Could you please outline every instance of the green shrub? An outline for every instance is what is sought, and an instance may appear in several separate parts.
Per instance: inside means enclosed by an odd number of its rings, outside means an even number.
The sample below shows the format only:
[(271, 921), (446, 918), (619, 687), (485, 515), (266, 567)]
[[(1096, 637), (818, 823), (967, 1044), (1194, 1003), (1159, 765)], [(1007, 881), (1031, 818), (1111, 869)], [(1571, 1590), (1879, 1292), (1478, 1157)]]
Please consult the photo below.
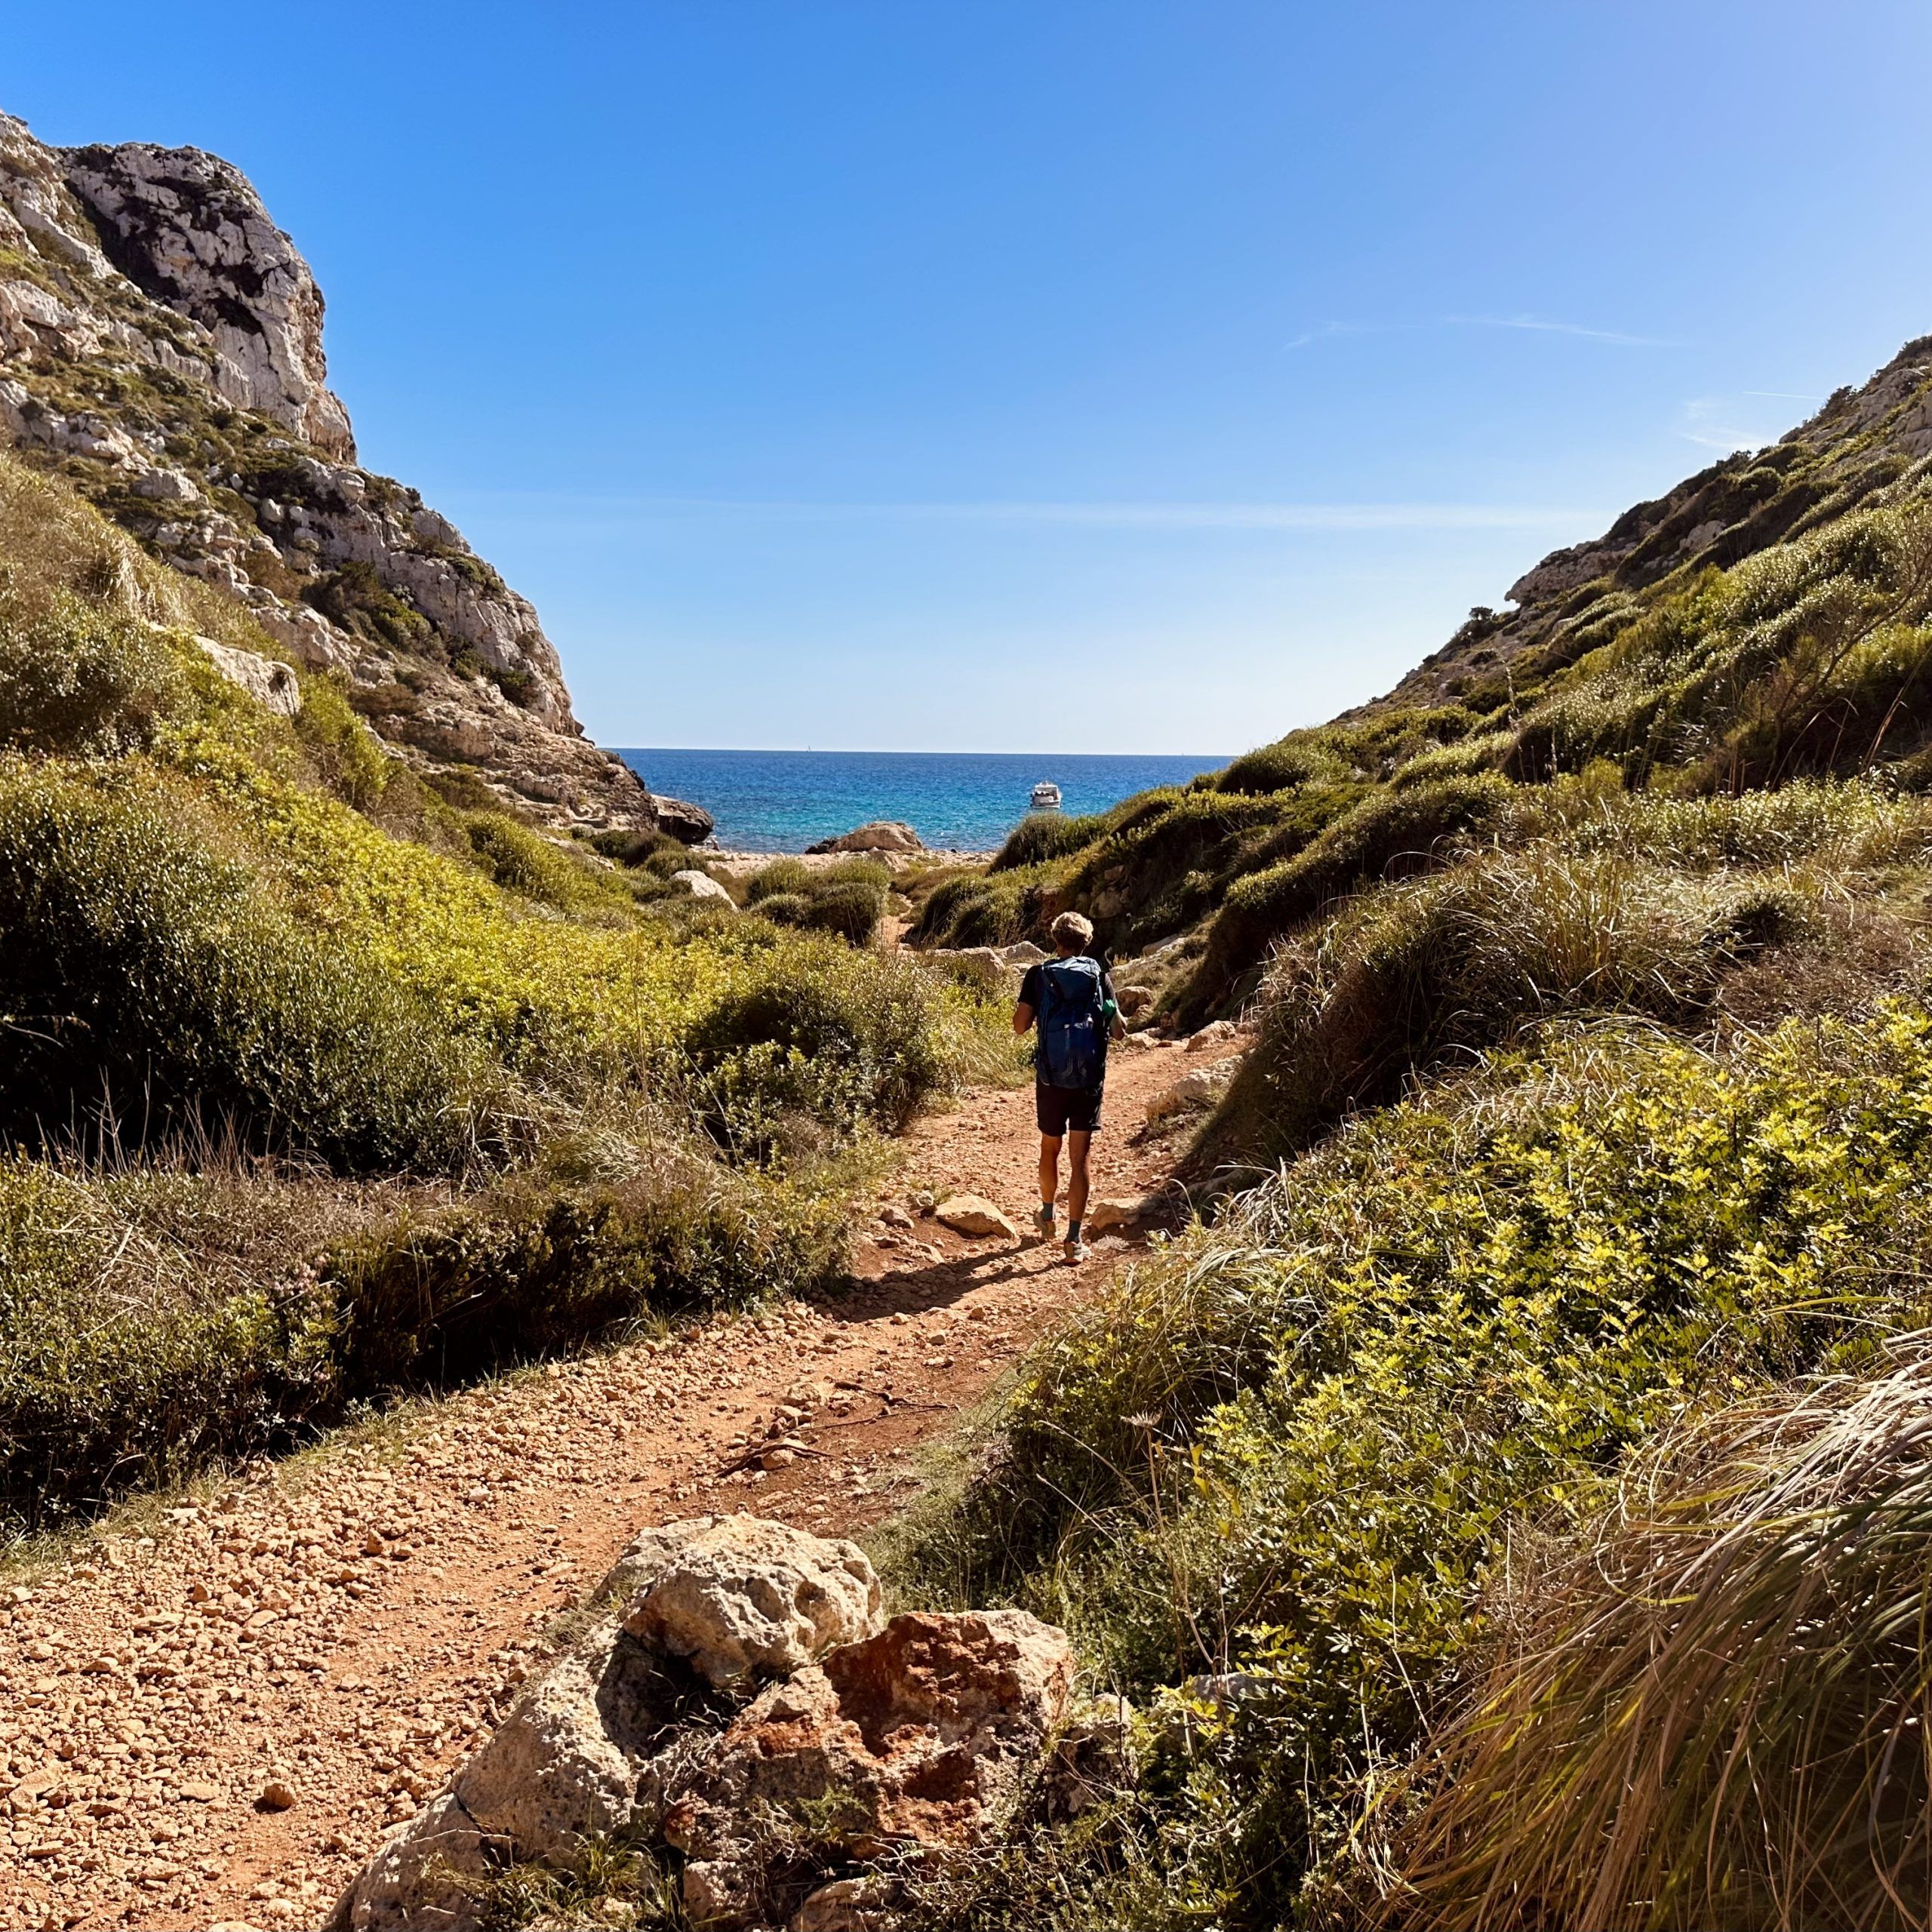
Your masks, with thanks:
[(230, 1128), (250, 1145), (302, 1150), (346, 1169), (451, 1168), (469, 1158), (478, 1129), (474, 1112), (486, 1069), (433, 1010), (348, 945), (306, 932), (253, 885), (247, 872), (171, 824), (158, 795), (136, 787), (96, 789), (57, 774), (0, 770), (0, 1014), (10, 1044), (0, 1060), (0, 1132), (20, 1140), (65, 1137), (104, 1117), (137, 1142), (187, 1128)]
[(375, 645), (403, 654), (420, 653), (432, 646), (435, 635), (428, 620), (385, 583), (372, 564), (352, 559), (304, 589), (305, 598), (340, 627)]
[(977, 871), (943, 880), (925, 897), (909, 937), (915, 944), (935, 944), (952, 948), (1010, 944), (1025, 937), (1041, 921), (1042, 884), (1037, 873), (1007, 872), (992, 879)]
[(577, 1349), (645, 1315), (670, 1316), (699, 1309), (747, 1307), (774, 1293), (802, 1293), (829, 1285), (843, 1268), (845, 1232), (841, 1203), (778, 1183), (723, 1175), (707, 1163), (688, 1163), (674, 1172), (616, 1187), (554, 1192), (525, 1185), (478, 1208), (454, 1211), (419, 1225), (404, 1224), (345, 1247), (328, 1263), (324, 1286), (333, 1296), (337, 1366), (347, 1393), (361, 1395), (408, 1385), (450, 1386), (515, 1363)]
[(1029, 813), (1008, 835), (988, 868), (992, 873), (1037, 865), (1084, 850), (1106, 835), (1110, 827), (1109, 814), (1067, 815), (1057, 812)]
[(312, 1184), (283, 1184), (266, 1175), (198, 1177), (175, 1171), (70, 1171), (14, 1156), (0, 1156), (0, 1534), (44, 1525), (136, 1487), (168, 1483), (219, 1458), (250, 1454), (285, 1440), (292, 1421), (328, 1396), (327, 1333), (315, 1309), (288, 1291), (306, 1238), (325, 1232), (338, 1203)]
[(749, 909), (779, 925), (801, 928), (811, 922), (814, 901), (804, 894), (793, 893), (776, 893), (754, 902)]
[(162, 722), (186, 709), (189, 687), (177, 651), (143, 621), (63, 589), (31, 598), (13, 587), (0, 568), (0, 749), (79, 755), (108, 754), (150, 744)]
[(357, 811), (373, 815), (383, 801), (395, 774), (403, 769), (353, 711), (340, 688), (328, 678), (312, 677), (303, 681), (303, 707), (294, 721), (297, 734), (316, 771), (332, 792)]
[(671, 872), (686, 869), (697, 863), (690, 848), (669, 834), (655, 829), (646, 831), (608, 829), (594, 835), (589, 842), (601, 855), (631, 869), (647, 869), (667, 877)]
[(798, 858), (787, 857), (777, 859), (759, 868), (752, 875), (746, 887), (746, 904), (755, 906), (766, 898), (782, 894), (809, 896), (814, 884), (814, 873)]
[(915, 966), (823, 942), (809, 949), (795, 943), (755, 986), (726, 998), (692, 1026), (687, 1048), (702, 1080), (698, 1104), (708, 1124), (727, 1144), (747, 1152), (765, 1152), (780, 1138), (783, 1115), (804, 1112), (842, 1130), (868, 1120), (892, 1130), (906, 1126), (920, 1103), (943, 1087), (949, 1075), (937, 1023), (934, 989)]
[(891, 889), (894, 877), (890, 867), (878, 858), (864, 854), (842, 857), (817, 874), (814, 884), (815, 889), (836, 884), (859, 884), (877, 888), (882, 894)]
[(278, 1450), (396, 1389), (441, 1386), (613, 1337), (634, 1322), (825, 1287), (842, 1268), (846, 1220), (836, 1184), (814, 1188), (725, 1173), (706, 1161), (660, 1156), (647, 1172), (623, 1182), (564, 1185), (527, 1175), (462, 1207), (370, 1223), (386, 1197), (358, 1200), (335, 1185), (254, 1169), (202, 1175), (168, 1169), (69, 1170), (0, 1156), (0, 1539), (91, 1512), (131, 1490), (180, 1480), (212, 1463)]
[(1336, 783), (1355, 776), (1349, 764), (1315, 734), (1298, 734), (1238, 757), (1214, 780), (1217, 789), (1226, 793), (1269, 794), (1315, 782)]
[(818, 889), (810, 899), (805, 923), (813, 928), (835, 934), (854, 946), (869, 946), (884, 914), (884, 893), (881, 886), (857, 879), (840, 881)]
[(627, 888), (618, 888), (607, 873), (599, 875), (566, 848), (498, 811), (469, 814), (464, 827), (478, 862), (497, 885), (529, 899), (563, 909), (579, 911), (625, 903), (630, 897)]

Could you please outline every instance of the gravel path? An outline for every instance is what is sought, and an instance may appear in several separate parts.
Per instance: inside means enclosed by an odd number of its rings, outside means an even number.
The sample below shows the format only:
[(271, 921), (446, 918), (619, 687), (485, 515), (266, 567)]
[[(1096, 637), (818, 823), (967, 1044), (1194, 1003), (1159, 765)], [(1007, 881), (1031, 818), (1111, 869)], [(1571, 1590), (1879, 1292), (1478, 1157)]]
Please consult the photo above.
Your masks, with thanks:
[[(875, 1221), (857, 1254), (854, 1292), (534, 1371), (413, 1409), (165, 1512), (131, 1512), (59, 1566), (0, 1591), (0, 1927), (314, 1927), (379, 1835), (441, 1784), (545, 1652), (544, 1633), (644, 1525), (712, 1510), (749, 1509), (829, 1533), (854, 1533), (904, 1506), (920, 1486), (913, 1451), (948, 1427), (1054, 1319), (1091, 1289), (1124, 1242), (1109, 1239), (1087, 1268), (1066, 1267), (1057, 1247), (961, 1238), (918, 1218), (903, 1230)], [(1033, 1202), (1032, 1095), (987, 1092), (914, 1128), (884, 1207), (901, 1208), (920, 1189), (969, 1189), (999, 1202), (1021, 1226)], [(1172, 1048), (1115, 1057), (1097, 1192), (1137, 1194), (1160, 1179), (1164, 1150), (1132, 1141), (1149, 1097), (1189, 1063)], [(774, 1428), (799, 1446), (758, 1466)]]

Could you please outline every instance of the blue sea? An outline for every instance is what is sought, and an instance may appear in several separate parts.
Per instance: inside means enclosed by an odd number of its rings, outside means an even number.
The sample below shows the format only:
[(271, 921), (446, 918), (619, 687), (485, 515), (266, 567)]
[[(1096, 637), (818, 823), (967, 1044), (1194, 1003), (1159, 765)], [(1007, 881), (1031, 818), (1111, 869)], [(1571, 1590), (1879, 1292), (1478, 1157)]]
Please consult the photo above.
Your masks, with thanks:
[(793, 853), (872, 820), (909, 822), (929, 848), (991, 851), (1026, 812), (1033, 786), (1043, 780), (1057, 783), (1068, 814), (1101, 811), (1141, 790), (1186, 780), (1228, 762), (1226, 755), (1159, 756), (1029, 754), (795, 752), (631, 749), (617, 752), (654, 792), (699, 804), (715, 817), (717, 843), (728, 850)]

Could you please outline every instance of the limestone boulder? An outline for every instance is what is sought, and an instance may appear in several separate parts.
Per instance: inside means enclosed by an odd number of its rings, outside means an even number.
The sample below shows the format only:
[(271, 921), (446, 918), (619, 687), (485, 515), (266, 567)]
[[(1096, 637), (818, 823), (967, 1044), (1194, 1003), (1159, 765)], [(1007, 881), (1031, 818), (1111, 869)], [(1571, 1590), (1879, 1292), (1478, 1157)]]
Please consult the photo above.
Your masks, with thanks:
[(899, 821), (872, 821), (835, 838), (811, 844), (807, 849), (809, 854), (857, 852), (920, 852), (926, 848), (911, 825)]
[(226, 645), (212, 638), (196, 633), (195, 641), (220, 675), (279, 715), (292, 718), (300, 712), (302, 703), (300, 680), (290, 666), (257, 653)]
[(589, 1835), (618, 1831), (630, 1821), (636, 1779), (635, 1765), (623, 1746), (635, 1742), (635, 1708), (622, 1714), (611, 1709), (610, 1678), (623, 1672), (611, 1630), (601, 1629), (559, 1660), (520, 1697), (488, 1743), (469, 1761), (454, 1783), (454, 1795), (476, 1827), (528, 1853)]
[(954, 1231), (973, 1239), (998, 1236), (1017, 1240), (1019, 1232), (1009, 1217), (993, 1203), (976, 1194), (964, 1193), (948, 1197), (940, 1202), (934, 1211), (937, 1219)]
[(991, 946), (963, 949), (934, 948), (922, 955), (925, 959), (944, 968), (946, 971), (985, 992), (997, 992), (1007, 981), (1007, 970), (999, 952)]
[(1049, 956), (1045, 951), (1030, 941), (1022, 940), (999, 949), (998, 956), (1001, 962), (1007, 967), (1023, 969), (1045, 961)]
[(644, 1533), (627, 1553), (617, 1575), (635, 1568), (649, 1577), (627, 1603), (623, 1628), (649, 1651), (685, 1661), (708, 1682), (721, 1687), (798, 1670), (830, 1647), (854, 1643), (875, 1634), (883, 1622), (881, 1586), (867, 1558), (851, 1541), (823, 1539), (767, 1519), (741, 1515), (706, 1519)]
[(499, 1727), (418, 1816), (392, 1832), (344, 1894), (330, 1924), (340, 1932), (475, 1932), (480, 1907), (468, 1881), (507, 1861), (567, 1865), (587, 1839), (654, 1829), (672, 1792), (689, 1784), (722, 1728), (766, 1675), (799, 1669), (829, 1647), (872, 1637), (883, 1624), (880, 1586), (868, 1561), (853, 1543), (820, 1539), (776, 1522), (740, 1516), (697, 1518), (643, 1531), (592, 1598), (604, 1614), (517, 1699)]
[(1137, 1227), (1149, 1214), (1149, 1204), (1137, 1198), (1112, 1197), (1092, 1199), (1088, 1203), (1084, 1225), (1085, 1231), (1096, 1235), (1109, 1230)]
[(1213, 1051), (1232, 1044), (1238, 1031), (1233, 1022), (1224, 1020), (1214, 1022), (1201, 1028), (1186, 1038), (1186, 1049), (1190, 1054)]
[(793, 1924), (850, 1925), (832, 1909), (862, 1909), (849, 1894), (826, 1899), (820, 1882), (839, 1862), (874, 1862), (899, 1847), (943, 1860), (992, 1843), (1011, 1825), (1038, 1783), (1051, 1737), (1070, 1706), (1074, 1662), (1066, 1634), (1020, 1611), (900, 1616), (866, 1642), (841, 1647), (762, 1694), (717, 1740), (683, 1789), (672, 1795), (660, 1827), (666, 1841), (686, 1855), (682, 1903), (693, 1924), (724, 1930), (792, 1916)]
[(892, 1878), (879, 1874), (835, 1880), (809, 1894), (788, 1922), (787, 1932), (894, 1932), (901, 1922), (897, 1909), (903, 1889)]
[(509, 1848), (491, 1844), (452, 1794), (445, 1792), (432, 1801), (423, 1813), (391, 1831), (338, 1903), (327, 1924), (328, 1932), (472, 1932), (481, 1923), (473, 1893), (475, 1881), (485, 1877)]
[(681, 887), (692, 896), (703, 900), (720, 903), (729, 907), (735, 905), (729, 892), (724, 886), (702, 871), (694, 869), (678, 871), (671, 875), (671, 884)]

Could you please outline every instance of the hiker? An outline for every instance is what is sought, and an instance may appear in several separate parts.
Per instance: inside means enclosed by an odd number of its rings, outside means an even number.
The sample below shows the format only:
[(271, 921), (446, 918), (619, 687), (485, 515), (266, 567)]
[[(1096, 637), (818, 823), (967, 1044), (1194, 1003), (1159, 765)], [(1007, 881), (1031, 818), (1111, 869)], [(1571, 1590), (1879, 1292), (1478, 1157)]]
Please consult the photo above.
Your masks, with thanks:
[(1107, 1043), (1125, 1032), (1110, 980), (1097, 961), (1086, 955), (1094, 932), (1090, 921), (1071, 910), (1056, 917), (1050, 930), (1059, 957), (1032, 965), (1023, 980), (1013, 1020), (1014, 1032), (1023, 1035), (1036, 1024), (1036, 1117), (1041, 1137), (1039, 1182), (1041, 1204), (1035, 1219), (1042, 1240), (1053, 1238), (1061, 1139), (1068, 1140), (1069, 1175), (1066, 1259), (1075, 1264), (1089, 1258), (1081, 1233), (1089, 1189), (1089, 1146), (1100, 1124)]

